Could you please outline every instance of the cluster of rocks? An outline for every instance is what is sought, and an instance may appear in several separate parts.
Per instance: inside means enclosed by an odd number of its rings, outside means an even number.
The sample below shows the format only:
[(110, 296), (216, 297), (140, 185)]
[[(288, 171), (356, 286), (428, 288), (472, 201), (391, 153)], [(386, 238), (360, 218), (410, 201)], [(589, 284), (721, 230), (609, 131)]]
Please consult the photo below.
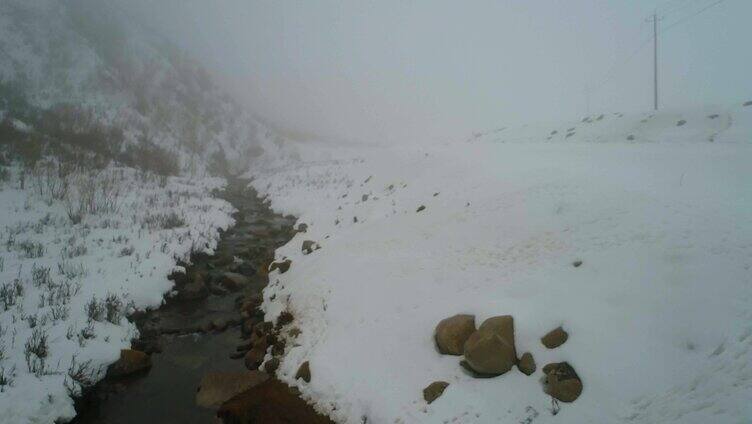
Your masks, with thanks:
[[(209, 373), (204, 376), (196, 394), (196, 403), (203, 407), (217, 410), (217, 416), (227, 423), (278, 422), (294, 422), (331, 423), (328, 418), (317, 413), (300, 398), (297, 389), (280, 382), (275, 376), (285, 352), (286, 342), (298, 336), (301, 332), (293, 325), (295, 316), (289, 311), (282, 312), (274, 322), (266, 321), (264, 313), (260, 308), (263, 298), (260, 289), (246, 291), (238, 303), (240, 322), (241, 342), (229, 357), (243, 361), (246, 371)], [(274, 271), (283, 274), (290, 270), (293, 262), (286, 257), (260, 266), (259, 275), (265, 279)], [(305, 383), (311, 382), (311, 364), (307, 361), (300, 365), (295, 377)], [(317, 241), (305, 240), (301, 247), (302, 253), (308, 255), (321, 248)], [(305, 224), (298, 224), (297, 232), (306, 232), (309, 227)]]
[[(296, 405), (293, 409), (281, 409), (275, 412), (275, 416), (290, 414), (296, 417), (303, 413), (312, 422), (326, 422), (322, 416), (311, 414), (313, 410), (305, 406), (305, 402), (299, 399), (297, 391), (279, 382), (274, 377), (285, 351), (286, 339), (297, 337), (299, 330), (293, 326), (294, 316), (290, 311), (281, 312), (275, 322), (265, 321), (263, 311), (259, 308), (263, 300), (260, 293), (252, 293), (245, 296), (239, 306), (242, 319), (240, 330), (243, 341), (230, 356), (236, 359), (242, 359), (248, 371), (232, 373), (212, 373), (205, 376), (196, 395), (196, 403), (204, 407), (218, 409), (218, 415), (228, 422), (257, 422), (246, 417), (253, 403), (258, 402), (258, 396), (274, 397), (275, 403), (263, 407), (273, 407), (280, 402)], [(276, 270), (280, 273), (288, 272), (293, 261), (285, 258), (271, 263), (268, 267), (268, 273)], [(306, 361), (300, 365), (295, 378), (307, 383), (311, 381), (310, 363)], [(309, 254), (321, 247), (316, 242), (304, 241), (302, 248), (303, 254)], [(299, 226), (298, 231), (305, 231), (307, 227)]]
[[(515, 341), (514, 318), (508, 315), (491, 317), (486, 320), (476, 329), (475, 315), (459, 314), (440, 321), (435, 330), (435, 342), (440, 353), (447, 355), (464, 356), (460, 365), (476, 378), (487, 378), (494, 377), (507, 373), (515, 366), (526, 375), (532, 375), (537, 368), (533, 355), (528, 351), (518, 356)], [(555, 399), (564, 402), (572, 402), (578, 398), (582, 391), (582, 382), (572, 366), (565, 362), (547, 364), (543, 369), (543, 376), (544, 391)], [(547, 349), (554, 349), (567, 342), (568, 334), (561, 326), (542, 336), (541, 342)], [(424, 398), (429, 404), (439, 397), (449, 384), (438, 380), (424, 389)]]
[(220, 296), (241, 291), (252, 282), (251, 278), (256, 272), (255, 268), (249, 263), (244, 261), (240, 261), (228, 267), (229, 271), (211, 270), (194, 270), (189, 273), (175, 272), (168, 277), (176, 283), (177, 295), (180, 300), (198, 300), (206, 298), (211, 294)]

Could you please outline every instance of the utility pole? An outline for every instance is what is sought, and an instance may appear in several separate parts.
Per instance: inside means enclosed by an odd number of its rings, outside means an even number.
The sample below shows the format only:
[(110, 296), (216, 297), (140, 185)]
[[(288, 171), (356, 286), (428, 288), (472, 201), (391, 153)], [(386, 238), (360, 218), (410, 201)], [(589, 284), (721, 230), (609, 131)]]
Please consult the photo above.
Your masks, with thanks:
[(652, 21), (653, 25), (654, 33), (653, 42), (654, 40), (654, 110), (658, 110), (658, 51), (658, 19), (657, 12), (654, 12), (652, 18), (648, 20), (648, 22)]

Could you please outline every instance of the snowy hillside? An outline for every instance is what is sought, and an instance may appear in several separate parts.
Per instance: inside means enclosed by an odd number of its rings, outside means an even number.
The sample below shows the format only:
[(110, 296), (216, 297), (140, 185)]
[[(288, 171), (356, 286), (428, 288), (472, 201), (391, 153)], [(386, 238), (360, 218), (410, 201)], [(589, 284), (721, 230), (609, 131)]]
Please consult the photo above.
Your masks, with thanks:
[[(470, 140), (438, 146), (354, 147), (309, 144), (296, 146), (295, 154), (264, 156), (265, 169), (252, 169), (253, 185), (270, 199), (273, 209), (297, 215), (309, 228), (276, 253), (293, 261), (289, 272), (272, 272), (263, 305), (271, 318), (289, 309), (300, 332), (280, 367), (280, 378), (295, 385), (323, 411), (342, 423), (710, 423), (740, 423), (752, 418), (752, 213), (752, 104), (727, 108), (637, 115), (600, 114), (575, 122), (499, 129), (474, 135)], [(440, 320), (461, 313), (475, 315), (477, 324), (494, 315), (513, 315), (518, 353), (531, 352), (539, 370), (529, 377), (515, 369), (495, 378), (475, 379), (459, 365), (460, 357), (439, 354), (433, 332)], [(575, 402), (555, 405), (543, 389), (541, 368), (548, 363), (568, 361), (582, 380), (583, 392)], [(569, 333), (569, 341), (554, 350), (542, 346), (540, 337), (560, 325)], [(450, 383), (443, 395), (429, 405), (423, 400), (423, 389), (436, 380)], [(296, 381), (294, 374), (303, 361), (310, 361), (311, 382)], [(303, 240), (316, 240), (322, 248), (307, 255), (300, 251)]]
[[(210, 165), (224, 157), (235, 170), (242, 168), (268, 144), (273, 142), (273, 135), (218, 88), (204, 70), (173, 45), (128, 17), (117, 2), (88, 0), (59, 1), (53, 0), (7, 0), (0, 3), (0, 98), (0, 115), (19, 119), (56, 138), (69, 132), (76, 134), (85, 133), (92, 127), (102, 126), (110, 130), (107, 137), (94, 143), (106, 144), (123, 158), (128, 158), (128, 149), (140, 144), (155, 145), (178, 158), (181, 171), (202, 175)], [(103, 147), (87, 145), (94, 149)]]

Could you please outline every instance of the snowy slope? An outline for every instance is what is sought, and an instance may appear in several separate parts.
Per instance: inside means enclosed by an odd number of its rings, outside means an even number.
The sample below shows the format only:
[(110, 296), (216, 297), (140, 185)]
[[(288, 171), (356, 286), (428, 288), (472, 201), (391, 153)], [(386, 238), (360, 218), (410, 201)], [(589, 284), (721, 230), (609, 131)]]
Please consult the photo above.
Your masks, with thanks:
[[(268, 196), (274, 209), (297, 215), (310, 226), (276, 254), (293, 260), (290, 271), (272, 275), (263, 306), (271, 318), (289, 308), (301, 332), (280, 366), (281, 378), (296, 385), (322, 410), (343, 423), (550, 423), (738, 423), (752, 420), (752, 213), (752, 107), (735, 107), (638, 115), (611, 114), (570, 123), (503, 128), (473, 136), (470, 140), (443, 145), (364, 147), (300, 144), (292, 154), (265, 157), (251, 173), (254, 186)], [(477, 323), (492, 315), (514, 315), (518, 352), (531, 351), (539, 368), (530, 378), (516, 370), (492, 379), (473, 379), (457, 364), (460, 358), (438, 354), (432, 336), (439, 320), (458, 313), (475, 314)], [(542, 365), (568, 360), (583, 380), (583, 395), (554, 416), (540, 382)], [(538, 338), (561, 324), (570, 332), (570, 340), (557, 350), (546, 350)], [(436, 379), (451, 382), (443, 396), (429, 406), (423, 401), (421, 390)], [(298, 365), (308, 360), (313, 376), (310, 384), (293, 381)], [(317, 240), (323, 248), (305, 257), (299, 250), (304, 239)]]
[(273, 141), (273, 135), (216, 86), (207, 72), (176, 47), (128, 16), (118, 1), (82, 0), (5, 0), (0, 3), (0, 103), (0, 115), (8, 114), (41, 129), (51, 117), (43, 113), (71, 107), (79, 116), (91, 114), (100, 124), (123, 129), (126, 146), (147, 139), (179, 158), (183, 172), (202, 175), (212, 155), (222, 151), (234, 169), (244, 169), (250, 159)]

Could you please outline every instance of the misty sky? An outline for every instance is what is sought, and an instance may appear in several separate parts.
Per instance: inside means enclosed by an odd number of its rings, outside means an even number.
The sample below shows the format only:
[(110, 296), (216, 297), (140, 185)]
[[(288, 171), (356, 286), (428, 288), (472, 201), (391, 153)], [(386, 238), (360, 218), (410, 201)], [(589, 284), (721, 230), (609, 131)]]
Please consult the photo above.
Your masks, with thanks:
[[(711, 4), (714, 0), (609, 0), (386, 1), (134, 0), (136, 11), (200, 60), (229, 86), (234, 94), (260, 116), (282, 128), (332, 139), (398, 142), (463, 139), (472, 132), (512, 124), (582, 117), (586, 112), (585, 86), (600, 87), (591, 97), (591, 112), (649, 110), (652, 106), (652, 43), (624, 63), (652, 33), (652, 25), (644, 22), (657, 6), (663, 17), (662, 26), (670, 25)], [(660, 35), (660, 74), (662, 107), (683, 107), (702, 104), (738, 102), (752, 98), (752, 0), (727, 0)]]

